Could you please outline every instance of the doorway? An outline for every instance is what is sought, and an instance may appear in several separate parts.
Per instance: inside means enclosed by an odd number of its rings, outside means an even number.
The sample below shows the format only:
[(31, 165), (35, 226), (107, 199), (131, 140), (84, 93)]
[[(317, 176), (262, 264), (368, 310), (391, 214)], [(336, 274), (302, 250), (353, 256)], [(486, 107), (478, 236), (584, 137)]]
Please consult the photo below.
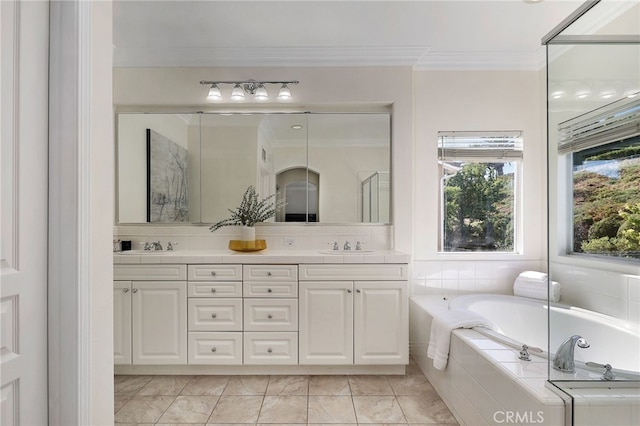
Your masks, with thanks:
[(281, 172), (276, 175), (276, 183), (278, 202), (285, 205), (285, 208), (280, 210), (276, 216), (276, 222), (319, 222), (319, 187), (320, 177), (318, 173), (305, 167), (296, 167)]

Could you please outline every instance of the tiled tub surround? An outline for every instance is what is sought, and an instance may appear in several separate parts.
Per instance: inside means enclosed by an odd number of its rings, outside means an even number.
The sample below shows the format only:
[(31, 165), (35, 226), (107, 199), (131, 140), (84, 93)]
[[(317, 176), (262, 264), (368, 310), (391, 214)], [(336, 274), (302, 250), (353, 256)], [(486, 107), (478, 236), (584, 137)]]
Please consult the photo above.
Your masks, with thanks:
[(412, 260), (412, 295), (433, 294), (484, 293), (513, 294), (513, 284), (516, 277), (525, 270), (546, 271), (546, 260), (519, 260), (506, 257), (501, 260), (474, 260), (472, 257), (466, 260), (453, 260), (449, 259), (435, 260)]
[(407, 295), (408, 255), (384, 249), (366, 254), (341, 255), (323, 254), (318, 251), (236, 253), (226, 250), (182, 251), (147, 254), (114, 254), (114, 355), (117, 373), (124, 374), (402, 374), (408, 361), (408, 304)]
[(501, 344), (471, 329), (461, 329), (452, 331), (448, 364), (444, 370), (436, 370), (433, 366), (433, 360), (426, 357), (433, 312), (448, 309), (448, 301), (439, 296), (434, 296), (430, 303), (410, 301), (410, 339), (412, 356), (454, 415), (460, 424), (475, 426), (497, 424), (506, 420), (504, 416), (517, 412), (525, 421), (518, 424), (565, 425), (565, 410), (563, 400), (545, 386), (547, 375), (547, 359), (533, 357), (530, 362), (518, 360), (518, 350)]
[[(410, 301), (411, 343), (413, 356), (440, 394), (462, 424), (479, 425), (496, 423), (495, 415), (499, 416), (506, 412), (512, 412), (531, 417), (531, 413), (535, 414), (531, 423), (564, 424), (559, 414), (570, 415), (571, 409), (564, 410), (562, 400), (550, 390), (547, 382), (547, 359), (533, 355), (531, 362), (518, 359), (519, 348), (514, 348), (512, 339), (494, 338), (491, 331), (462, 329), (453, 331), (452, 336), (449, 363), (444, 371), (434, 369), (426, 354), (432, 317), (436, 311), (447, 309), (450, 303), (450, 298), (439, 296), (428, 297), (420, 296)], [(640, 417), (640, 390), (638, 381), (609, 383), (598, 381), (602, 371), (579, 370), (575, 376), (554, 372), (559, 379), (572, 380), (583, 378), (592, 382), (558, 382), (559, 386), (565, 388), (574, 396), (573, 403), (574, 425), (595, 426), (605, 424), (623, 426), (637, 424)], [(455, 306), (465, 305), (462, 299), (468, 299), (472, 304), (476, 296), (463, 296)], [(496, 296), (500, 301), (509, 296)], [(592, 337), (597, 346), (597, 336)], [(531, 311), (525, 317), (532, 318)]]

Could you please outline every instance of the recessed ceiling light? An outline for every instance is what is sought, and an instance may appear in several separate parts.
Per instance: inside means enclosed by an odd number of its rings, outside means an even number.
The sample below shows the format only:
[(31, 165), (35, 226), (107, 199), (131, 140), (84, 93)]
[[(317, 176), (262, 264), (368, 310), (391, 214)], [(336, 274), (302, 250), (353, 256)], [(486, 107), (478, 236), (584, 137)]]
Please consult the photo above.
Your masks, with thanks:
[(303, 128), (303, 126), (298, 124), (293, 124), (295, 125), (291, 125), (291, 128), (294, 130), (299, 130)]

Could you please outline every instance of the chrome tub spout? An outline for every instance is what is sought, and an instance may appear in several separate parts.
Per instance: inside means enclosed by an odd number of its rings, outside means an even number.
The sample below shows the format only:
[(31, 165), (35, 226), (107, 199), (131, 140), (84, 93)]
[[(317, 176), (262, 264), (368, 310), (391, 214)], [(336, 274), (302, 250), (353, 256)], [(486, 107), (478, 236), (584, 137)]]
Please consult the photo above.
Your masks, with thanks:
[(573, 373), (575, 370), (574, 350), (576, 345), (581, 348), (588, 348), (590, 346), (586, 339), (579, 335), (573, 335), (562, 343), (557, 350), (553, 360), (553, 368), (560, 371)]

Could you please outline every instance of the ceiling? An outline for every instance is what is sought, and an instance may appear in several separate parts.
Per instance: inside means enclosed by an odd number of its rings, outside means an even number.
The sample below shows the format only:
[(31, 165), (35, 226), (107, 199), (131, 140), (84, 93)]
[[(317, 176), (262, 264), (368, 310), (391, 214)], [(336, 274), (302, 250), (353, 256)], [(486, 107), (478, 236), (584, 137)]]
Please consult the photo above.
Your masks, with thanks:
[(412, 66), (418, 69), (540, 69), (544, 64), (544, 51), (540, 39), (582, 4), (583, 0), (547, 0), (537, 3), (521, 0), (330, 1), (226, 1), (208, 0), (192, 1), (114, 0), (114, 67), (203, 67), (276, 66)]

